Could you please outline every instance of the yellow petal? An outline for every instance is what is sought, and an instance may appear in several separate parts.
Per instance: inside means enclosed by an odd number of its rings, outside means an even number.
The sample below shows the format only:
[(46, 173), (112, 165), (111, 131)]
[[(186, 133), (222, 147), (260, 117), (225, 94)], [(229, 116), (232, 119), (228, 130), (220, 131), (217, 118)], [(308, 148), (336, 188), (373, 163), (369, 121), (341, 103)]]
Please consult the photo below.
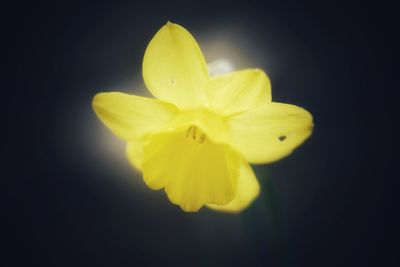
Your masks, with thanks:
[(143, 147), (143, 173), (145, 183), (151, 188), (155, 190), (165, 188), (167, 195), (171, 202), (178, 205), (185, 211), (197, 211), (204, 205), (208, 203), (219, 204), (225, 204), (231, 201), (235, 195), (239, 170), (241, 159), (239, 154), (232, 150), (229, 145), (214, 142), (204, 130), (192, 125), (183, 130), (175, 131), (166, 131), (155, 134), (149, 137), (148, 143)]
[(131, 141), (127, 143), (126, 148), (126, 155), (131, 165), (137, 170), (141, 172), (142, 170), (143, 150), (143, 141), (139, 140), (134, 140), (136, 141)]
[(199, 106), (205, 101), (204, 84), (209, 77), (207, 67), (201, 51), (195, 40), (189, 32), (179, 25), (168, 22), (156, 34), (147, 46), (143, 61), (143, 78), (146, 85), (149, 90), (156, 98), (173, 103), (179, 107), (186, 109)]
[(207, 206), (212, 209), (218, 211), (233, 213), (237, 213), (243, 210), (249, 206), (257, 197), (259, 195), (260, 187), (259, 183), (250, 165), (247, 162), (243, 161), (242, 162), (238, 179), (237, 192), (235, 196), (232, 201), (225, 205), (221, 205), (209, 204)]
[(230, 118), (228, 122), (236, 148), (241, 152), (250, 163), (269, 163), (280, 159), (290, 154), (294, 149), (300, 145), (311, 135), (313, 127), (312, 116), (309, 112), (299, 107), (292, 105), (272, 102), (259, 108), (253, 109), (236, 116)]
[(111, 92), (109, 93), (100, 93), (95, 96), (92, 103), (93, 109), (99, 118), (115, 135), (124, 140), (129, 141), (133, 141), (138, 139), (149, 133), (159, 129), (164, 126), (174, 118), (178, 112), (177, 108), (171, 104), (162, 102), (158, 100), (115, 92)]
[(206, 87), (206, 91), (210, 107), (212, 109), (219, 113), (227, 115), (243, 111), (251, 108), (255, 108), (266, 103), (271, 102), (271, 87), (269, 79), (265, 73), (261, 70), (255, 69), (248, 69), (246, 70), (238, 71), (223, 75), (214, 77), (207, 82)]
[(182, 131), (187, 130), (190, 126), (194, 126), (203, 130), (210, 139), (217, 143), (231, 144), (232, 141), (226, 118), (223, 117), (210, 110), (202, 108), (180, 112), (168, 126), (168, 131)]

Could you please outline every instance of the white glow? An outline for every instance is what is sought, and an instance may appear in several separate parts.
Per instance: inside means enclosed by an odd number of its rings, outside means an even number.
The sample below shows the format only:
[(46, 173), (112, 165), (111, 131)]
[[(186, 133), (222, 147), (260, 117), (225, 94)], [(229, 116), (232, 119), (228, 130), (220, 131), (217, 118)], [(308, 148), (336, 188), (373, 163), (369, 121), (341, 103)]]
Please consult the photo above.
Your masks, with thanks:
[(210, 76), (215, 76), (220, 75), (231, 72), (235, 69), (234, 64), (228, 59), (219, 59), (207, 64), (209, 71)]

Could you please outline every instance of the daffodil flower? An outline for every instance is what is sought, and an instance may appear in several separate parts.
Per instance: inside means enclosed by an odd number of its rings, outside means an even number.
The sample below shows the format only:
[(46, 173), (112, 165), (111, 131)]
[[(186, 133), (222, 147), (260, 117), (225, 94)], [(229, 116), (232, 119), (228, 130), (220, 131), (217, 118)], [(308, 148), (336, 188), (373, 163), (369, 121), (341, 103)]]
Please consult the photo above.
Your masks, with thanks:
[(246, 208), (259, 194), (260, 186), (249, 163), (256, 164), (271, 163), (288, 155), (311, 135), (313, 126), (311, 114), (302, 108), (292, 105), (272, 102), (270, 81), (265, 73), (258, 69), (246, 69), (210, 78), (204, 57), (196, 41), (188, 31), (179, 25), (168, 22), (155, 35), (148, 45), (143, 60), (143, 78), (146, 86), (156, 99), (143, 97), (116, 92), (98, 93), (93, 100), (93, 108), (100, 120), (118, 137), (127, 141), (126, 154), (131, 164), (143, 173), (144, 182), (153, 190), (164, 189), (170, 201), (188, 212), (195, 212), (205, 205), (214, 210), (229, 212), (238, 212)]

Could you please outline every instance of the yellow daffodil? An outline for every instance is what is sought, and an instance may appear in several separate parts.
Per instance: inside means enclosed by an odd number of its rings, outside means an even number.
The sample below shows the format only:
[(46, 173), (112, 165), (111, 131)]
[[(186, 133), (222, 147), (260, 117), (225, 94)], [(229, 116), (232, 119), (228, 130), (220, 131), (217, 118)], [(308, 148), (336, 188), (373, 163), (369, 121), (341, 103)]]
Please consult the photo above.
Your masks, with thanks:
[(116, 92), (98, 93), (93, 100), (93, 107), (100, 120), (118, 137), (127, 141), (126, 153), (130, 163), (143, 173), (144, 182), (152, 189), (158, 190), (163, 188), (171, 202), (178, 205), (185, 211), (197, 211), (205, 205), (214, 210), (230, 212), (238, 212), (244, 209), (258, 196), (260, 186), (249, 163), (259, 164), (273, 162), (288, 155), (311, 135), (313, 126), (311, 114), (302, 108), (292, 105), (272, 102), (270, 81), (265, 73), (258, 69), (246, 69), (219, 76), (210, 77), (205, 60), (199, 47), (192, 35), (181, 26), (169, 22), (156, 33), (148, 45), (143, 60), (143, 77), (146, 87), (157, 99), (143, 97)]

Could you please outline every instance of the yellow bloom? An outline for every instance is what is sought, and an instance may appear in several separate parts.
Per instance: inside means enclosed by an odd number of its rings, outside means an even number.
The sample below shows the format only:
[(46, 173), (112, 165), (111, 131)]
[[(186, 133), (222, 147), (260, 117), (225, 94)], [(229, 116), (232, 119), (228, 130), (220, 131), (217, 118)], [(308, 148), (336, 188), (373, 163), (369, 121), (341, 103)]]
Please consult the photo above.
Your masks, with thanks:
[(93, 107), (100, 120), (117, 136), (127, 142), (126, 153), (131, 164), (143, 172), (144, 181), (152, 190), (164, 189), (171, 202), (178, 205), (185, 211), (197, 211), (204, 205), (216, 210), (231, 212), (239, 212), (248, 206), (259, 194), (259, 184), (249, 163), (269, 163), (280, 159), (288, 155), (311, 135), (313, 125), (311, 114), (302, 108), (292, 105), (272, 102), (270, 81), (264, 72), (258, 69), (248, 69), (210, 78), (205, 60), (197, 43), (188, 31), (179, 25), (167, 22), (155, 35), (146, 49), (143, 61), (143, 78), (148, 89), (157, 99), (148, 98), (116, 92), (100, 93), (93, 98)]

